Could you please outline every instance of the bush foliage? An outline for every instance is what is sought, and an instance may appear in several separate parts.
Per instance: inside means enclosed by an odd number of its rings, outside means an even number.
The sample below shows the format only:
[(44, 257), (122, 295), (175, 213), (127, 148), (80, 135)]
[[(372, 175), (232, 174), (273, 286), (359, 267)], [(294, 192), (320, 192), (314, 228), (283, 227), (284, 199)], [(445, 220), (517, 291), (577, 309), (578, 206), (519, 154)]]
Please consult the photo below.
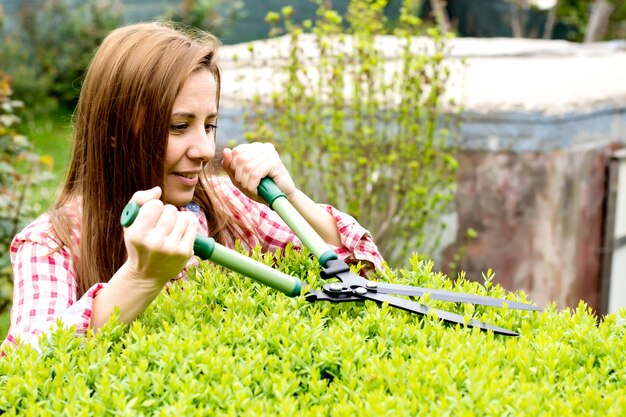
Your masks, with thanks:
[(238, 19), (241, 15), (245, 13), (243, 0), (188, 0), (178, 3), (173, 8), (170, 4), (169, 10), (165, 13), (164, 18), (170, 20), (181, 23), (187, 26), (198, 28), (210, 32), (220, 38), (230, 32), (229, 24)]
[(70, 0), (46, 0), (40, 8), (28, 3), (23, 4), (21, 12), (21, 25), (23, 32), (23, 44), (29, 50), (33, 65), (38, 71), (37, 76), (45, 75), (50, 81), (48, 95), (56, 99), (60, 104), (73, 108), (77, 101), (83, 76), (88, 63), (96, 48), (108, 33), (122, 23), (122, 17), (116, 0), (90, 0), (78, 5)]
[[(15, 77), (14, 91), (26, 101), (29, 118), (53, 110), (58, 106), (71, 109), (75, 107), (86, 68), (96, 48), (109, 32), (125, 23), (122, 8), (124, 0), (86, 0), (79, 2), (71, 0), (43, 0), (39, 2), (24, 1), (20, 4), (19, 23), (13, 31), (3, 31), (0, 18), (0, 70), (8, 73)], [(244, 8), (240, 1), (209, 0), (182, 1), (171, 5), (163, 5), (167, 12), (162, 18), (222, 34), (226, 29), (226, 22), (236, 20)]]
[[(251, 126), (248, 140), (274, 141), (299, 186), (315, 200), (328, 202), (356, 217), (371, 232), (387, 261), (394, 266), (405, 265), (414, 250), (433, 256), (445, 224), (442, 220), (454, 196), (456, 165), (454, 142), (442, 124), (445, 106), (450, 110), (450, 101), (445, 99), (451, 69), (444, 59), (449, 53), (446, 37), (432, 28), (424, 38), (415, 35), (426, 32), (416, 15), (419, 1), (403, 0), (399, 20), (391, 30), (384, 13), (388, 0), (350, 0), (345, 17), (328, 6), (328, 2), (317, 0), (319, 6), (315, 23), (306, 20), (301, 27), (292, 22), (293, 8), (285, 7), (280, 13), (268, 13), (267, 20), (276, 26), (274, 33), (287, 32), (291, 43), (282, 70), (286, 75), (285, 86), (271, 97), (271, 109), (266, 111), (266, 101), (262, 97), (250, 113)], [(305, 32), (312, 32), (312, 41), (303, 41)], [(384, 37), (391, 31), (394, 38)], [(277, 29), (282, 22), (284, 29)]]
[[(79, 339), (63, 328), (41, 339), (41, 354), (28, 347), (9, 351), (0, 362), (0, 412), (7, 416), (82, 415), (285, 415), (338, 416), (371, 415), (496, 416), (619, 416), (626, 408), (626, 330), (611, 315), (599, 324), (583, 303), (575, 310), (558, 311), (552, 306), (542, 313), (421, 301), (519, 331), (520, 338), (503, 337), (473, 329), (446, 325), (433, 317), (421, 317), (375, 303), (309, 303), (302, 297), (290, 298), (241, 276), (204, 262), (186, 283), (179, 283), (162, 293), (140, 318), (127, 327), (110, 321), (100, 332)], [(501, 297), (523, 302), (524, 294), (507, 293), (488, 278), (481, 284), (460, 279), (456, 283), (431, 270), (432, 264), (414, 259), (411, 268), (388, 271), (382, 279), (403, 283)], [(312, 259), (288, 250), (273, 257), (256, 253), (255, 257), (320, 288), (319, 267)]]
[(11, 241), (15, 234), (39, 213), (31, 201), (37, 194), (53, 177), (50, 171), (51, 161), (49, 157), (37, 154), (33, 149), (27, 137), (18, 133), (17, 128), (21, 121), (15, 111), (24, 104), (12, 98), (11, 79), (7, 74), (0, 72), (0, 314), (8, 307), (12, 298), (12, 272), (9, 255), (9, 249)]

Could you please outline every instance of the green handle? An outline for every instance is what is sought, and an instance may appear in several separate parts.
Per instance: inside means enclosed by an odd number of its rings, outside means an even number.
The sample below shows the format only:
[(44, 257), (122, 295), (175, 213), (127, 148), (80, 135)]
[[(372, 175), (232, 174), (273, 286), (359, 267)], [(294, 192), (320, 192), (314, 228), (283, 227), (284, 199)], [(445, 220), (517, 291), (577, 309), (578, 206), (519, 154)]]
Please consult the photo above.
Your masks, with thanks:
[[(194, 254), (200, 258), (206, 260), (210, 260), (231, 270), (254, 279), (263, 284), (282, 292), (291, 297), (300, 295), (302, 288), (302, 284), (299, 279), (283, 273), (268, 266), (243, 255), (218, 243), (212, 238), (197, 235), (194, 242)], [(136, 202), (131, 202), (126, 205), (123, 211), (121, 218), (121, 225), (126, 228), (133, 223), (141, 208)]]
[(337, 254), (335, 253), (292, 205), (271, 178), (266, 177), (261, 180), (258, 189), (259, 195), (269, 204), (270, 208), (277, 212), (279, 215), (296, 234), (307, 248), (312, 252), (324, 268), (329, 260), (338, 258)]
[(282, 197), (286, 199), (286, 195), (281, 191), (271, 178), (265, 176), (260, 182), (258, 188), (258, 192), (261, 197), (268, 203), (269, 207), (273, 209), (273, 204), (276, 199)]

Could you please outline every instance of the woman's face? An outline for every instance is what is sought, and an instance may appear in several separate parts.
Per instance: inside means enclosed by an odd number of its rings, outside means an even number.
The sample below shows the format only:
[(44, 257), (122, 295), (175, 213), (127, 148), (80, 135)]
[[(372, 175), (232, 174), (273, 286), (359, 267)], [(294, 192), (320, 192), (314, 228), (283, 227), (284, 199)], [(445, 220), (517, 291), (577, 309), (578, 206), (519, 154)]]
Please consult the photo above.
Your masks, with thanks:
[(214, 75), (208, 70), (201, 70), (192, 74), (183, 86), (174, 103), (170, 124), (165, 160), (164, 202), (177, 206), (185, 205), (192, 200), (195, 188), (199, 181), (199, 176), (204, 164), (212, 159), (215, 153), (215, 129), (217, 121), (217, 83)]

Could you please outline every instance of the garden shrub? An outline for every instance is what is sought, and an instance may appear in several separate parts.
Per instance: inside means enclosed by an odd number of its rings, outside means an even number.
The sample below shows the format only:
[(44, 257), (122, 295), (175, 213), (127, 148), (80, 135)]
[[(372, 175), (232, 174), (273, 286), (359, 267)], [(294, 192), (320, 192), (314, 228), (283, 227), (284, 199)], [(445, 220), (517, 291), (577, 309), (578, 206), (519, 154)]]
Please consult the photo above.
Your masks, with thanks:
[(10, 305), (12, 297), (12, 272), (9, 255), (10, 243), (15, 234), (36, 216), (42, 210), (32, 203), (37, 199), (38, 191), (53, 178), (50, 170), (52, 161), (46, 156), (42, 156), (33, 151), (32, 147), (27, 137), (19, 134), (17, 128), (21, 121), (15, 112), (23, 103), (12, 98), (11, 77), (7, 74), (0, 72), (0, 313), (4, 312)]
[[(6, 45), (0, 46), (0, 53), (10, 58), (13, 51), (19, 53), (2, 65), (5, 71), (17, 76), (17, 68), (27, 76), (26, 81), (16, 84), (16, 94), (30, 101), (31, 95), (23, 94), (35, 89), (38, 94), (42, 88), (46, 96), (54, 100), (60, 105), (72, 109), (77, 101), (85, 70), (96, 48), (110, 31), (122, 24), (122, 17), (118, 3), (114, 0), (88, 0), (77, 5), (73, 0), (46, 0), (41, 4), (23, 2), (20, 12), (21, 19), (19, 32), (2, 34), (6, 39)], [(28, 103), (30, 107), (40, 104), (34, 100)]]
[[(145, 416), (231, 415), (378, 416), (382, 415), (477, 416), (621, 416), (626, 408), (626, 331), (613, 314), (599, 323), (583, 302), (574, 310), (557, 311), (553, 304), (542, 313), (435, 302), (422, 299), (429, 304), (516, 330), (520, 337), (506, 337), (468, 328), (446, 325), (431, 316), (422, 317), (369, 302), (334, 304), (324, 302), (308, 303), (304, 297), (290, 297), (204, 261), (186, 282), (175, 283), (168, 291), (163, 291), (141, 317), (128, 326), (110, 322), (96, 334), (76, 339), (70, 330), (60, 329), (40, 341), (41, 354), (28, 347), (8, 350), (6, 358), (0, 358), (0, 413), (9, 416), (67, 416), (110, 415)], [(380, 280), (507, 298), (518, 301), (526, 300), (524, 293), (507, 293), (487, 276), (483, 283), (449, 279), (431, 270), (433, 264), (414, 258), (410, 268), (387, 271)], [(305, 253), (301, 255), (289, 249), (274, 256), (255, 253), (255, 257), (320, 289), (319, 266)]]
[(50, 95), (52, 88), (52, 79), (50, 75), (41, 72), (20, 37), (15, 34), (8, 33), (0, 36), (0, 72), (11, 74), (12, 78), (12, 89), (18, 97), (23, 97), (26, 105), (18, 110), (22, 119), (33, 121), (43, 114), (54, 112), (58, 107), (58, 100)]
[[(403, 0), (398, 21), (391, 30), (384, 14), (388, 0), (350, 0), (345, 18), (328, 6), (326, 1), (316, 0), (319, 5), (316, 22), (305, 21), (302, 26), (292, 23), (293, 8), (285, 6), (280, 13), (268, 13), (267, 20), (275, 26), (273, 33), (287, 32), (291, 43), (280, 71), (287, 75), (283, 87), (270, 98), (259, 96), (250, 108), (248, 140), (274, 141), (299, 187), (316, 201), (328, 202), (356, 217), (373, 235), (382, 253), (392, 266), (404, 265), (413, 251), (432, 256), (437, 249), (444, 227), (443, 216), (450, 211), (455, 189), (455, 140), (443, 126), (444, 112), (455, 108), (454, 103), (445, 97), (451, 69), (444, 59), (449, 53), (448, 39), (435, 29), (424, 30), (416, 15), (419, 1)], [(399, 51), (385, 50), (385, 36), (391, 31), (398, 43)], [(305, 32), (312, 32), (306, 37), (313, 42), (302, 42)], [(389, 55), (396, 57), (393, 65), (388, 64)]]
[[(75, 107), (86, 68), (96, 48), (108, 33), (125, 23), (120, 0), (86, 0), (78, 3), (72, 0), (44, 0), (40, 2), (22, 2), (20, 6), (20, 21), (17, 29), (11, 32), (0, 29), (0, 70), (12, 74), (15, 78), (14, 89), (17, 95), (27, 100), (28, 118), (35, 119), (40, 114), (56, 110), (57, 105), (71, 110)], [(226, 22), (236, 20), (243, 12), (242, 1), (205, 0), (178, 2), (174, 5), (162, 5), (167, 11), (161, 19), (169, 19), (188, 25), (222, 34), (227, 30)]]
[(168, 9), (164, 15), (164, 19), (174, 21), (190, 27), (198, 28), (210, 32), (216, 36), (221, 38), (230, 33), (230, 24), (238, 19), (245, 13), (243, 0), (187, 0), (174, 5), (169, 5)]

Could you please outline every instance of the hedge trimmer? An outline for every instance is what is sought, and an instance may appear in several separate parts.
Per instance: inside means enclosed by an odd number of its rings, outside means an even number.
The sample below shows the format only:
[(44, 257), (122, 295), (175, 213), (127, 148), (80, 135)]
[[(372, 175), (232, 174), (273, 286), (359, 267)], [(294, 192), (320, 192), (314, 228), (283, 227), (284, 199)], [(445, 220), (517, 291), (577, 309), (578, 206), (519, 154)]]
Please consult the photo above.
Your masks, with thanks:
[[(467, 321), (461, 315), (433, 308), (409, 299), (396, 297), (392, 295), (419, 297), (428, 294), (431, 299), (448, 302), (469, 303), (494, 307), (507, 307), (512, 309), (541, 311), (539, 307), (529, 304), (489, 297), (449, 291), (386, 283), (368, 280), (352, 272), (349, 267), (326, 243), (291, 204), (286, 197), (270, 178), (264, 178), (258, 188), (259, 194), (295, 233), (317, 259), (322, 267), (321, 277), (327, 280), (334, 279), (340, 281), (323, 285), (322, 290), (307, 289), (304, 295), (307, 301), (352, 302), (368, 300), (389, 305), (419, 315), (433, 314), (445, 322), (478, 328), (485, 331), (490, 330), (497, 334), (512, 336), (519, 336), (516, 332), (474, 319)], [(213, 239), (198, 235), (194, 243), (194, 255), (205, 260), (210, 260), (231, 270), (254, 279), (291, 297), (301, 295), (303, 284), (299, 279), (265, 265), (218, 243)], [(132, 224), (141, 207), (132, 201), (125, 208), (121, 217), (122, 226), (127, 227)]]

